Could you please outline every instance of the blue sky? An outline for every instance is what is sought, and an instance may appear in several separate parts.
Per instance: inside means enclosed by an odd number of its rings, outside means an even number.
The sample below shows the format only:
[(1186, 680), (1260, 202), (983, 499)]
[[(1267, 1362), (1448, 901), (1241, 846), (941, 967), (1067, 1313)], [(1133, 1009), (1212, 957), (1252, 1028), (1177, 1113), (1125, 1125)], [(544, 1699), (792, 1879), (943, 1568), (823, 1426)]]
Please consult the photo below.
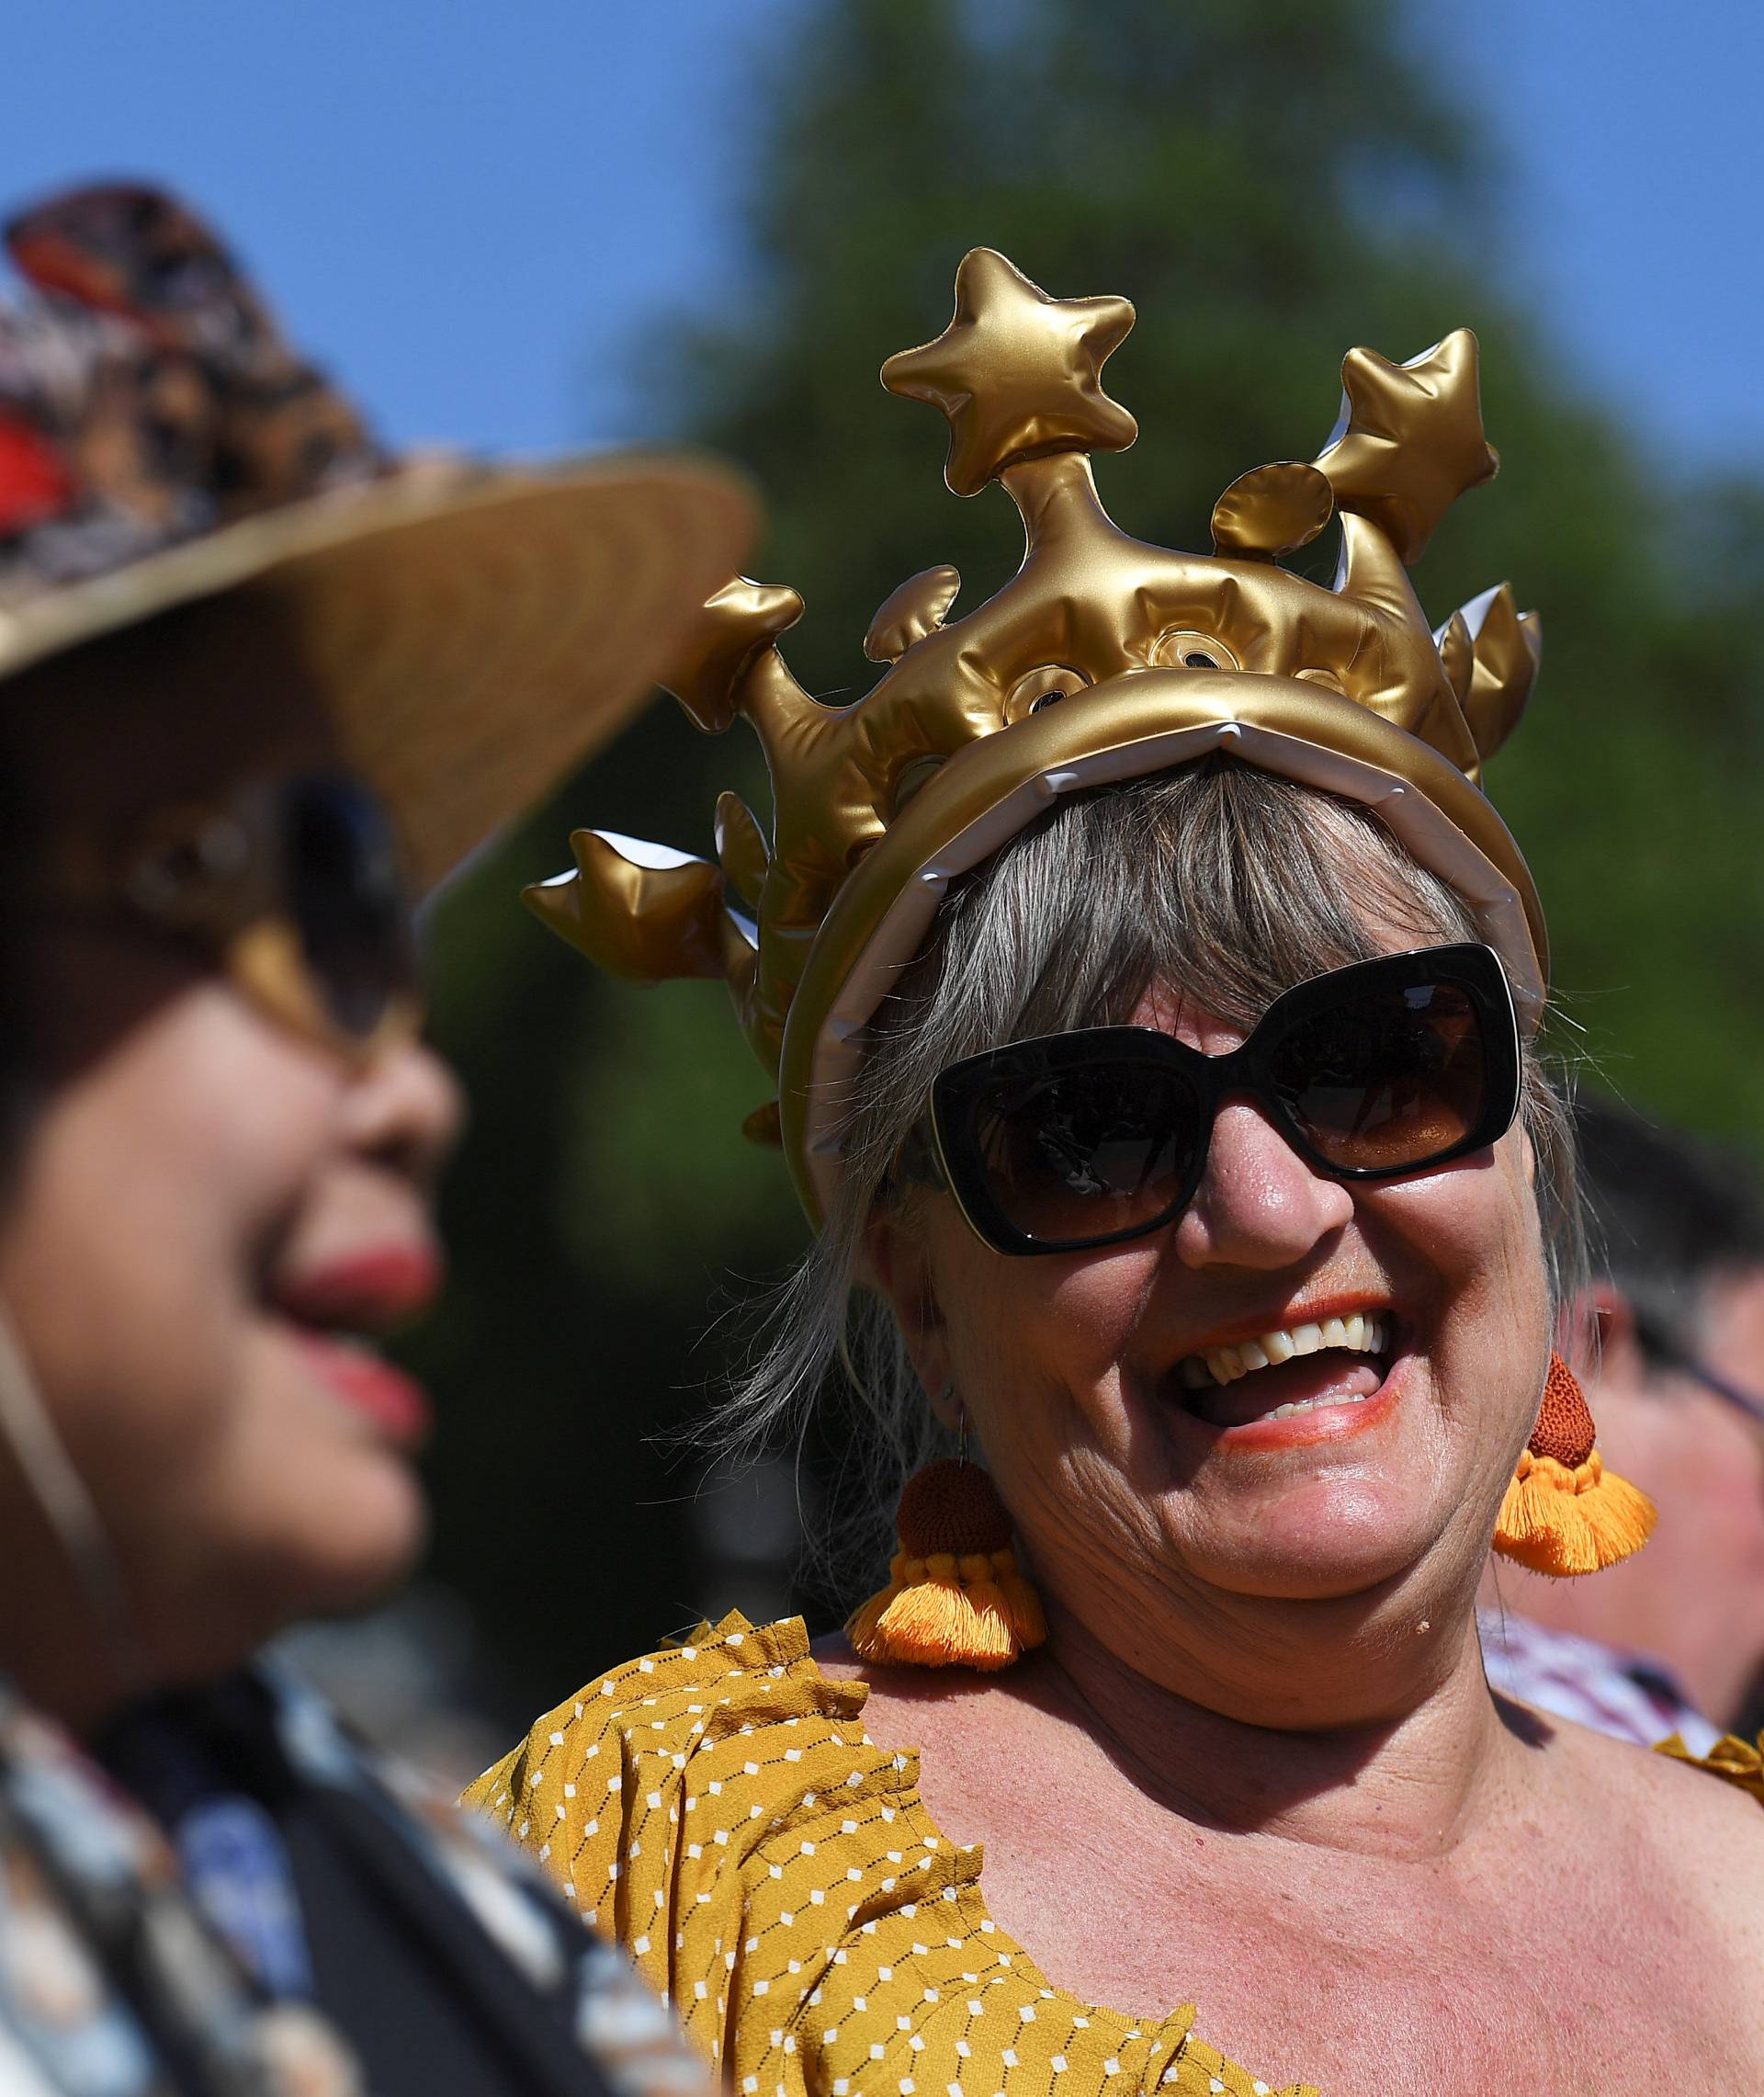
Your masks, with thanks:
[[(755, 109), (743, 60), (754, 38), (776, 36), (808, 0), (18, 0), (8, 24), (7, 120), (0, 135), (0, 201), (78, 175), (151, 172), (170, 179), (212, 213), (251, 259), (303, 346), (334, 365), (397, 440), (434, 436), (497, 450), (552, 450), (620, 429), (643, 315), (734, 282), (728, 239)], [(1764, 67), (1764, 8), (1736, 0), (1415, 0), (1417, 33), (1492, 124), (1509, 159), (1507, 267), (1593, 387), (1629, 409), (1662, 458), (1694, 468), (1732, 462), (1764, 468), (1764, 392), (1757, 374), (1764, 278), (1755, 219), (1764, 187), (1764, 134), (1756, 102)]]

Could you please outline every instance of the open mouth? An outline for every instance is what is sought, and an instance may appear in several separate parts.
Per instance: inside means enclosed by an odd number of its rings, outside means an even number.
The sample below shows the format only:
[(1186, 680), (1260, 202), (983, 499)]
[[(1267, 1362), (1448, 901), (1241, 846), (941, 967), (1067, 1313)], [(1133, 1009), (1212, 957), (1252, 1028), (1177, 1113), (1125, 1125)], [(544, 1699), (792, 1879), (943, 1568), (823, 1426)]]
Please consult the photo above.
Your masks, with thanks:
[(390, 1330), (423, 1309), (440, 1283), (439, 1262), (425, 1247), (396, 1247), (331, 1264), (315, 1272), (284, 1279), (270, 1291), (269, 1309), (286, 1323), (315, 1374), (335, 1399), (368, 1423), (380, 1437), (401, 1448), (413, 1448), (425, 1438), (432, 1422), (428, 1397), (410, 1376), (382, 1357), (371, 1334)]
[(1182, 1359), (1175, 1370), (1184, 1409), (1213, 1426), (1232, 1427), (1254, 1422), (1284, 1421), (1329, 1408), (1361, 1405), (1377, 1395), (1385, 1383), (1395, 1349), (1396, 1321), (1388, 1312), (1359, 1312), (1272, 1329), (1250, 1339), (1209, 1348)]

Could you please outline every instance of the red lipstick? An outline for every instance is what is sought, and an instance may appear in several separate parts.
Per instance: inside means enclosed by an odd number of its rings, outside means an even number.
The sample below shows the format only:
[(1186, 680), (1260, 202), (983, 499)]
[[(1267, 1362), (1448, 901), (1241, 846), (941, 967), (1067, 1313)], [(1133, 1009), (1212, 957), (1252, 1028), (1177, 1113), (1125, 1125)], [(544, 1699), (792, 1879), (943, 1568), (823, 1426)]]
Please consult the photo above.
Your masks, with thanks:
[(277, 1306), (303, 1326), (382, 1332), (414, 1317), (428, 1306), (441, 1287), (444, 1273), (441, 1256), (426, 1243), (411, 1242), (373, 1247), (330, 1262), (279, 1282), (271, 1293)]
[(409, 1375), (350, 1343), (321, 1333), (302, 1332), (299, 1339), (311, 1366), (341, 1401), (370, 1422), (390, 1442), (401, 1448), (413, 1447), (426, 1436), (432, 1422), (432, 1410), (426, 1395)]

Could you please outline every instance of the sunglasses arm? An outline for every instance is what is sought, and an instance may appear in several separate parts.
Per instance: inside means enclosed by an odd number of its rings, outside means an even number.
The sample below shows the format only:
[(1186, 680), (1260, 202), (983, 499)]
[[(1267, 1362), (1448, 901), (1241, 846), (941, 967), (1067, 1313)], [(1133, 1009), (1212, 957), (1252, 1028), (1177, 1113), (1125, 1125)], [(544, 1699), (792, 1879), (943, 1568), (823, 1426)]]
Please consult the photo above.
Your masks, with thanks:
[(933, 1117), (929, 1110), (915, 1123), (898, 1151), (890, 1175), (891, 1179), (923, 1185), (938, 1192), (948, 1192), (951, 1185)]

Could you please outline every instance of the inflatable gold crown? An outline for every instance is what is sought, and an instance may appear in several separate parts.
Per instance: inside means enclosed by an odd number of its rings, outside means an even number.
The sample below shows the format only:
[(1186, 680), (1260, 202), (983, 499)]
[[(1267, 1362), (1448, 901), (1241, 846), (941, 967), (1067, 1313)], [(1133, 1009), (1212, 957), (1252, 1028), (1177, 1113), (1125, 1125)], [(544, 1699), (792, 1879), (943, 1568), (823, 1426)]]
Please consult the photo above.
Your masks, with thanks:
[[(1341, 421), (1314, 462), (1266, 464), (1235, 481), (1213, 509), (1211, 557), (1164, 550), (1122, 533), (1101, 506), (1087, 455), (1130, 445), (1136, 422), (1102, 391), (1101, 368), (1135, 320), (1125, 299), (1052, 300), (998, 253), (980, 247), (959, 266), (953, 322), (936, 341), (888, 360), (884, 385), (938, 406), (949, 422), (948, 486), (966, 496), (1000, 479), (1021, 514), (1028, 541), (1021, 569), (989, 601), (952, 620), (959, 575), (938, 566), (903, 583), (875, 615), (864, 649), (888, 668), (863, 699), (841, 708), (817, 702), (793, 678), (775, 643), (804, 609), (794, 590), (735, 579), (710, 599), (696, 652), (669, 682), (695, 723), (714, 733), (743, 717), (762, 741), (775, 798), (771, 837), (735, 795), (718, 803), (716, 864), (602, 831), (573, 833), (574, 871), (526, 892), (539, 917), (599, 964), (626, 978), (726, 977), (748, 1040), (779, 1084), (778, 1103), (749, 1118), (749, 1134), (782, 1140), (809, 1214), (823, 1213), (837, 1176), (841, 1105), (879, 1000), (919, 947), (944, 890), (1064, 794), (1160, 770), (1216, 751), (1364, 804), (1459, 893), (1507, 964), (1522, 1010), (1535, 1023), (1548, 967), (1542, 911), (1520, 850), (1479, 788), (1480, 768), (1516, 722), (1536, 675), (1540, 630), (1501, 585), (1430, 630), (1406, 572), (1457, 496), (1497, 471), (1481, 424), (1476, 338), (1464, 329), (1400, 367), (1363, 348), (1345, 358)], [(1341, 554), (1332, 588), (1280, 568), (1334, 517)]]

